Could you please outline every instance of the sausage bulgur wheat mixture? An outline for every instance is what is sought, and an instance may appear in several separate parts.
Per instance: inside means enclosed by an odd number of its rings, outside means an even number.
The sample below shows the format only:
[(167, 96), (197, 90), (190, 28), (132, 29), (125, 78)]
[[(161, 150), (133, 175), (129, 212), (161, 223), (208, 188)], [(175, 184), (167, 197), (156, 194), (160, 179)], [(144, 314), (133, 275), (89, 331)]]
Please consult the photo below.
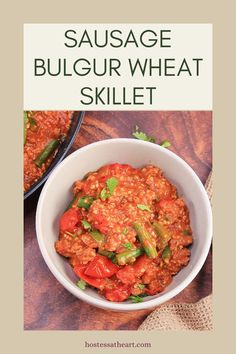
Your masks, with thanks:
[(187, 248), (193, 241), (188, 210), (183, 199), (178, 196), (176, 188), (166, 179), (160, 168), (150, 165), (139, 168), (134, 168), (129, 165), (115, 163), (101, 167), (98, 171), (89, 173), (83, 179), (75, 182), (73, 190), (74, 198), (60, 218), (60, 228), (59, 239), (55, 245), (56, 251), (61, 255), (68, 258), (73, 270), (79, 279), (77, 285), (84, 290), (87, 285), (94, 287), (109, 301), (119, 302), (129, 299), (135, 302), (142, 302), (144, 296), (153, 295), (161, 292), (170, 284), (172, 277), (188, 264), (191, 251)]
[(51, 163), (57, 152), (60, 145), (66, 136), (71, 123), (72, 115), (73, 112), (65, 111), (25, 111), (24, 114), (24, 192), (28, 191), (33, 184), (43, 175)]

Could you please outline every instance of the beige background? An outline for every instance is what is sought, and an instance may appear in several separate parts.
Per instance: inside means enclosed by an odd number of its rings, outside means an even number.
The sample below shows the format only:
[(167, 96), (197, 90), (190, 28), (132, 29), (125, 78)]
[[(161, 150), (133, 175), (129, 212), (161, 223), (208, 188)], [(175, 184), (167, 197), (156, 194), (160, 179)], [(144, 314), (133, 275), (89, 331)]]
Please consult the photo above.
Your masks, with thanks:
[[(235, 323), (233, 314), (235, 298), (235, 278), (234, 269), (235, 239), (233, 221), (235, 217), (235, 206), (232, 187), (235, 183), (235, 115), (230, 108), (235, 100), (234, 65), (233, 47), (235, 46), (235, 9), (233, 9), (233, 1), (218, 2), (214, 1), (200, 1), (194, 2), (184, 1), (159, 3), (155, 0), (142, 2), (142, 6), (136, 1), (120, 1), (115, 3), (110, 1), (88, 2), (74, 1), (58, 2), (41, 0), (40, 2), (24, 1), (18, 2), (18, 9), (15, 3), (5, 3), (4, 12), (2, 10), (1, 33), (1, 68), (2, 100), (1, 159), (3, 163), (1, 170), (1, 222), (3, 226), (1, 236), (1, 269), (2, 273), (1, 280), (1, 312), (2, 338), (1, 347), (5, 346), (4, 353), (46, 353), (50, 351), (60, 353), (72, 351), (76, 353), (91, 353), (103, 350), (85, 350), (83, 346), (84, 340), (123, 340), (152, 341), (152, 349), (129, 350), (130, 352), (145, 353), (155, 353), (159, 352), (172, 353), (226, 352), (231, 353), (234, 345), (233, 338)], [(22, 306), (23, 302), (23, 259), (22, 255), (23, 243), (22, 162), (23, 131), (21, 118), (23, 106), (22, 56), (23, 22), (140, 22), (144, 23), (167, 22), (194, 23), (203, 22), (214, 24), (214, 165), (215, 179), (214, 188), (215, 192), (214, 201), (214, 250), (215, 293), (214, 297), (215, 313), (215, 328), (213, 332), (198, 333), (180, 332), (173, 333), (153, 332), (66, 332), (23, 332)]]

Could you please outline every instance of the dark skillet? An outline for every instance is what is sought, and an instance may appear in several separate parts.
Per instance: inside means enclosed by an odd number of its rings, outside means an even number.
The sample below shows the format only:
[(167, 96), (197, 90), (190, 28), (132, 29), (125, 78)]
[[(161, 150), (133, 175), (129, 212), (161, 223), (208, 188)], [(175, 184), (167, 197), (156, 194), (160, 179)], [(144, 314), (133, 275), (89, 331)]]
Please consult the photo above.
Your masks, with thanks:
[(81, 124), (83, 120), (84, 112), (76, 112), (76, 110), (73, 114), (70, 128), (66, 137), (62, 144), (61, 144), (55, 157), (50, 165), (43, 175), (32, 185), (28, 191), (24, 193), (24, 199), (28, 198), (31, 195), (44, 183), (49, 176), (52, 171), (56, 166), (56, 165), (60, 163), (72, 145), (75, 138), (80, 128)]

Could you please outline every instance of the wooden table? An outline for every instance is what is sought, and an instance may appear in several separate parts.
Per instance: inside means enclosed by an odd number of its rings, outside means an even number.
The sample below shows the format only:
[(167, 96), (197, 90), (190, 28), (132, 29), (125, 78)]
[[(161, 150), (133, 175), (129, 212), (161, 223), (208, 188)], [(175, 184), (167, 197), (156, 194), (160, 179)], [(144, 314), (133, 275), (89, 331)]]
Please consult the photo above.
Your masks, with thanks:
[[(96, 308), (79, 300), (62, 287), (54, 277), (47, 267), (40, 253), (35, 232), (35, 212), (40, 190), (25, 202), (25, 239), (24, 262), (25, 296), (24, 308), (25, 316), (25, 329), (32, 330), (136, 330), (152, 310), (146, 310), (130, 312), (113, 312)], [(212, 155), (212, 123), (211, 112), (174, 112), (170, 111), (160, 112), (136, 112), (86, 112), (83, 124), (73, 146), (73, 150), (98, 140), (119, 137), (131, 137), (132, 128), (137, 125), (146, 133), (157, 138), (158, 142), (168, 138), (172, 145), (170, 149), (183, 158), (195, 171), (204, 184), (211, 169)], [(198, 275), (187, 288), (169, 302), (194, 302), (212, 292), (212, 257), (210, 252), (204, 266)]]

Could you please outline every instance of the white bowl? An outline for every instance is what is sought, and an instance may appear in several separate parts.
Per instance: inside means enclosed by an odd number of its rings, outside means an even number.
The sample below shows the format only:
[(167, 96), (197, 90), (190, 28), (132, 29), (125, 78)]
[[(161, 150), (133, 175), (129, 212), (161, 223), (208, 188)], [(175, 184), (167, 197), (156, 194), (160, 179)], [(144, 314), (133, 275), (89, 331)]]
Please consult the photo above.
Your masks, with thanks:
[[(86, 146), (74, 152), (57, 166), (48, 179), (40, 195), (36, 215), (36, 229), (39, 246), (44, 259), (51, 271), (57, 279), (67, 290), (80, 299), (98, 307), (118, 311), (127, 311), (150, 308), (159, 305), (175, 296), (185, 288), (194, 278), (198, 273), (203, 265), (210, 248), (212, 233), (212, 215), (209, 200), (203, 185), (191, 167), (183, 160), (172, 152), (155, 144), (137, 140), (136, 139), (111, 139), (97, 142)], [(173, 279), (170, 285), (161, 294), (145, 297), (142, 303), (132, 303), (128, 302), (118, 303), (110, 302), (98, 294), (96, 290), (88, 287), (84, 292), (76, 286), (76, 277), (66, 259), (56, 253), (54, 244), (58, 237), (58, 230), (59, 218), (72, 196), (71, 192), (74, 181), (81, 179), (87, 172), (96, 170), (100, 167), (115, 162), (129, 164), (135, 167), (140, 167), (148, 164), (152, 164), (161, 168), (167, 177), (177, 188), (179, 195), (184, 197), (190, 212), (191, 226), (193, 230), (194, 241), (191, 247), (191, 255), (189, 264), (180, 271)]]

